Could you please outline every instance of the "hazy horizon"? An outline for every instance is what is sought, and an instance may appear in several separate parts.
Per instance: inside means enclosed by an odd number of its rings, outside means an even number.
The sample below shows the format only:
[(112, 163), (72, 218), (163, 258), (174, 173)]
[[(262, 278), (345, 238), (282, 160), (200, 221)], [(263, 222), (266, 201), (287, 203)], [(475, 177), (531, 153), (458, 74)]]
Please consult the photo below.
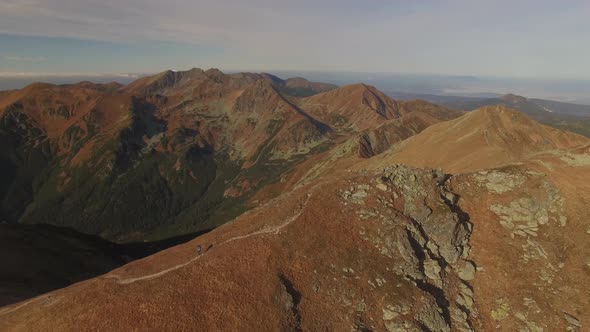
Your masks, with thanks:
[[(582, 104), (590, 104), (590, 97), (587, 93), (590, 89), (590, 80), (563, 79), (519, 78), (452, 75), (428, 74), (349, 72), (273, 70), (267, 72), (283, 79), (291, 77), (303, 77), (310, 80), (341, 85), (360, 83), (370, 84), (387, 93), (403, 93), (421, 95), (459, 96), (476, 97), (492, 97), (512, 93), (531, 98), (540, 98)], [(150, 75), (155, 73), (30, 73), (10, 76), (5, 73), (0, 73), (0, 90), (20, 89), (34, 82), (42, 82), (56, 84), (71, 84), (83, 81), (91, 81), (95, 83), (104, 83), (117, 82), (123, 84), (127, 84), (143, 76)], [(244, 72), (263, 72), (262, 70), (221, 70), (227, 73)]]

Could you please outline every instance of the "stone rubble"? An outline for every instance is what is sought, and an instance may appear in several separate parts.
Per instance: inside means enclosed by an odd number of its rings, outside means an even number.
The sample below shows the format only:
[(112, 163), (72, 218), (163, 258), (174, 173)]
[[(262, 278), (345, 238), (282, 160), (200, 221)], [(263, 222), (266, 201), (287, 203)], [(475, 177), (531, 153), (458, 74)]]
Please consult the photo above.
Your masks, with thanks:
[(474, 180), (481, 185), (483, 185), (488, 191), (499, 194), (508, 192), (513, 190), (517, 188), (524, 183), (525, 179), (526, 180), (524, 176), (517, 174), (512, 174), (496, 170), (489, 171), (485, 170), (477, 173), (473, 175)]

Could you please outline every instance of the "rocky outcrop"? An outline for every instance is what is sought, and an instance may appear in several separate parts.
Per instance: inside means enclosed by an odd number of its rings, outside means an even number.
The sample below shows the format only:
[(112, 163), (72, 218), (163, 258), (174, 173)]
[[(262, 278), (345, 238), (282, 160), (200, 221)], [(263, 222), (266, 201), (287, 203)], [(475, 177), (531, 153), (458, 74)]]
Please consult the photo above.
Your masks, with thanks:
[[(407, 264), (397, 271), (414, 281), (418, 287), (429, 293), (435, 301), (436, 305), (416, 315), (416, 319), (431, 331), (448, 331), (452, 327), (457, 330), (471, 330), (470, 314), (473, 309), (473, 292), (467, 282), (475, 277), (475, 264), (467, 260), (469, 253), (469, 236), (471, 232), (471, 226), (466, 215), (455, 205), (456, 201), (454, 194), (448, 191), (445, 184), (449, 177), (439, 170), (429, 171), (419, 171), (401, 166), (396, 166), (385, 169), (383, 180), (395, 186), (404, 200), (404, 213), (411, 221), (406, 227), (406, 231), (399, 235), (398, 249)], [(458, 288), (453, 292), (450, 288), (451, 283)]]
[[(425, 300), (407, 304), (407, 309), (402, 305), (388, 304), (383, 309), (384, 323), (388, 331), (420, 330), (439, 331), (473, 331), (472, 317), (477, 314), (474, 302), (474, 294), (469, 282), (475, 278), (476, 264), (468, 259), (470, 247), (468, 242), (472, 227), (466, 214), (456, 205), (457, 197), (445, 187), (449, 177), (439, 170), (420, 170), (397, 165), (385, 168), (374, 188), (361, 184), (343, 192), (342, 197), (353, 204), (361, 205), (370, 198), (370, 192), (375, 189), (390, 196), (390, 200), (382, 200), (383, 206), (391, 209), (383, 224), (383, 229), (375, 235), (365, 234), (367, 240), (373, 242), (382, 255), (391, 258), (394, 263), (390, 268), (392, 272), (410, 282), (425, 295)], [(361, 210), (360, 219), (368, 219), (380, 213)]]
[[(563, 213), (564, 199), (553, 185), (545, 180), (541, 180), (540, 184), (545, 194), (544, 197), (520, 197), (506, 204), (501, 204), (497, 203), (489, 205), (489, 210), (498, 216), (499, 222), (505, 229), (509, 230), (512, 238), (516, 236), (522, 237), (529, 240), (529, 247), (532, 242), (529, 238), (538, 236), (539, 228), (551, 222), (561, 227), (567, 226), (567, 218)], [(521, 185), (527, 180), (526, 176), (517, 172), (511, 173), (506, 169), (504, 170), (494, 170), (490, 172), (485, 171), (476, 174), (474, 177), (477, 183), (484, 186), (489, 192), (497, 194), (503, 194), (514, 190)], [(541, 247), (532, 251), (539, 253), (539, 255), (544, 256), (544, 251)], [(534, 173), (530, 173), (526, 175), (535, 178), (541, 174)], [(531, 257), (525, 256), (526, 261)]]

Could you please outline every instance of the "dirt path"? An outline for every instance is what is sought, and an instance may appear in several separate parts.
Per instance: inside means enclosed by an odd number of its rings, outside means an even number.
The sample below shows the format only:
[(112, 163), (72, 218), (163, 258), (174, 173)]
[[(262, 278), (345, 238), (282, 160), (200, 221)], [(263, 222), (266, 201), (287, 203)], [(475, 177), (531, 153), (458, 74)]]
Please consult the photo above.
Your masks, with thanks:
[[(215, 245), (214, 249), (220, 246), (225, 245), (234, 241), (241, 240), (255, 236), (271, 234), (278, 234), (283, 229), (299, 218), (303, 212), (306, 206), (311, 198), (312, 194), (308, 194), (306, 199), (293, 216), (287, 219), (281, 224), (274, 226), (266, 226), (257, 231), (244, 235), (233, 237)], [(206, 255), (206, 252), (196, 256), (184, 263), (176, 265), (172, 267), (159, 272), (139, 277), (131, 278), (125, 278), (115, 275), (107, 275), (103, 278), (114, 279), (120, 284), (130, 284), (138, 281), (154, 279), (173, 271), (184, 267), (190, 264)]]
[[(317, 183), (307, 195), (306, 199), (299, 207), (292, 217), (287, 219), (279, 225), (271, 226), (265, 226), (259, 230), (251, 233), (239, 236), (233, 237), (215, 245), (215, 246), (212, 250), (220, 246), (236, 241), (256, 236), (260, 236), (270, 234), (279, 234), (281, 230), (288, 226), (300, 217), (312, 196), (311, 192), (317, 187)], [(207, 254), (205, 253), (195, 256), (186, 262), (161, 271), (159, 272), (139, 277), (131, 278), (123, 278), (114, 274), (111, 274), (101, 277), (105, 279), (113, 279), (119, 284), (130, 284), (138, 281), (154, 279), (173, 271), (186, 266), (201, 258)], [(52, 303), (58, 303), (64, 296), (57, 296), (53, 293), (49, 293), (34, 298), (13, 307), (5, 307), (0, 310), (0, 316), (8, 314), (18, 310), (32, 303), (42, 300)]]
[(42, 299), (48, 298), (48, 295), (41, 295), (41, 296), (34, 298), (21, 304), (17, 306), (12, 308), (8, 307), (6, 308), (0, 309), (0, 315), (4, 315), (15, 311), (20, 309), (21, 308), (26, 306), (29, 304)]

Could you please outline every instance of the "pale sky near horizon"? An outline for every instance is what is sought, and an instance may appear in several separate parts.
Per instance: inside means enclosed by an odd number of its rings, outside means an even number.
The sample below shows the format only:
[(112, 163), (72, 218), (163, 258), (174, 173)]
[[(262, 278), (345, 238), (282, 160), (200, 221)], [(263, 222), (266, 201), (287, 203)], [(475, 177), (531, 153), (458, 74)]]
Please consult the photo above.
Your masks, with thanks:
[(85, 73), (152, 72), (167, 69), (207, 68), (263, 70), (304, 70), (424, 73), (522, 77), (590, 78), (590, 1), (506, 0), (489, 1), (469, 0), (414, 1), (356, 0), (325, 1), (241, 0), (0, 0), (0, 72), (70, 72)]

